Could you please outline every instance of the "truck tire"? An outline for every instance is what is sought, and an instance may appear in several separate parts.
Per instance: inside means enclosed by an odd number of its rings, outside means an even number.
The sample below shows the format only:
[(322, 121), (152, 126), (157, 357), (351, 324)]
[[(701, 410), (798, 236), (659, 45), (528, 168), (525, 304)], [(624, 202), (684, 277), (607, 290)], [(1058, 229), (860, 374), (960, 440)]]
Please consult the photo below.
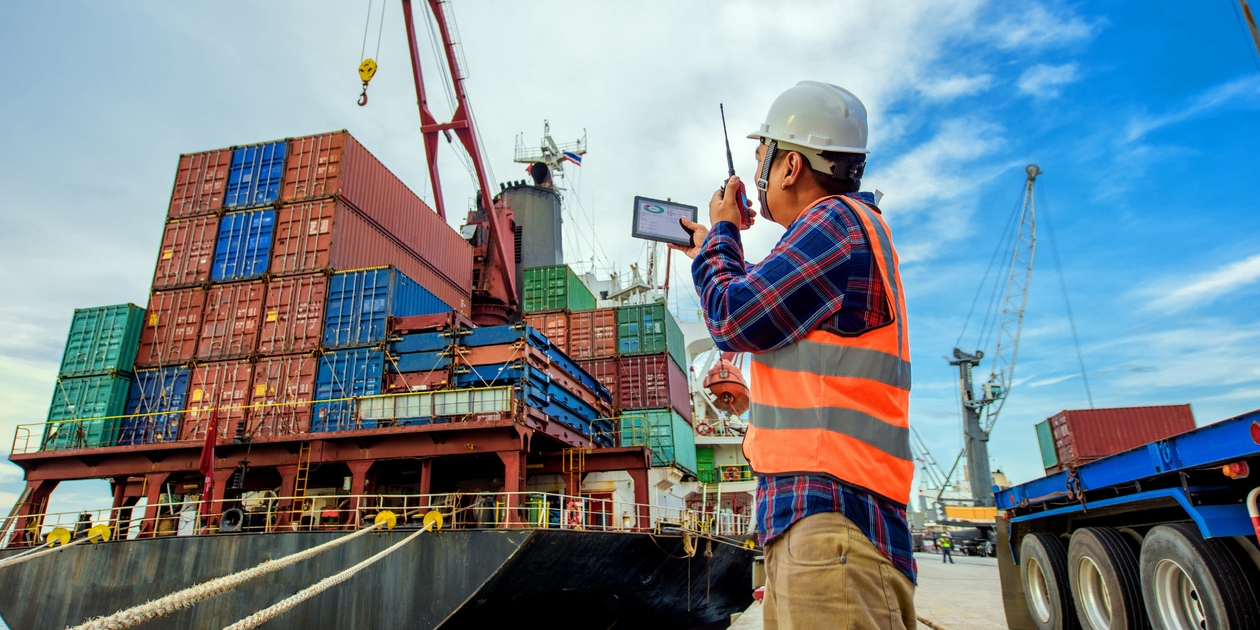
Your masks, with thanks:
[(1020, 573), (1027, 605), (1034, 624), (1038, 630), (1077, 630), (1079, 626), (1067, 573), (1067, 555), (1063, 544), (1057, 536), (1046, 533), (1033, 533), (1024, 536), (1020, 548)]
[(1139, 571), (1138, 550), (1131, 540), (1111, 528), (1082, 528), (1073, 533), (1068, 548), (1068, 576), (1079, 622), (1083, 630), (1149, 630), (1150, 626), (1144, 605)]
[(1235, 554), (1224, 540), (1204, 539), (1193, 525), (1179, 523), (1156, 526), (1145, 536), (1140, 553), (1140, 574), (1147, 613), (1155, 630), (1176, 630), (1202, 628), (1217, 630), (1236, 630), (1260, 628), (1260, 609), (1253, 586)]

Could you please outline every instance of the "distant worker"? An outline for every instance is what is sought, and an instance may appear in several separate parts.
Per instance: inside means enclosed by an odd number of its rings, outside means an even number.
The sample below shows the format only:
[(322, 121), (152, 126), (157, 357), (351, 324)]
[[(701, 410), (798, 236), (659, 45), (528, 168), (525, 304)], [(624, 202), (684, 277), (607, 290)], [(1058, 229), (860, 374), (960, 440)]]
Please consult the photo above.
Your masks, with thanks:
[(950, 564), (954, 564), (952, 557), (952, 541), (950, 535), (947, 533), (943, 533), (940, 538), (940, 545), (942, 552), (942, 563), (945, 563), (947, 559)]
[(867, 156), (867, 112), (858, 98), (844, 88), (805, 80), (780, 95), (771, 106), (764, 125), (748, 137), (761, 140), (757, 149), (759, 214), (788, 230), (760, 264), (746, 264), (739, 229), (738, 178), (731, 177), (709, 202), (711, 228), (683, 219), (684, 226), (694, 231), (692, 247), (673, 247), (693, 258), (692, 272), (711, 336), (722, 351), (751, 352), (751, 421), (742, 448), (757, 476), (757, 535), (765, 547), (767, 586), (763, 612), (766, 629), (833, 628), (915, 628), (914, 594), (917, 567), (906, 512), (914, 469), (908, 440), (909, 350), (904, 297), (890, 232), (872, 194), (858, 191)]

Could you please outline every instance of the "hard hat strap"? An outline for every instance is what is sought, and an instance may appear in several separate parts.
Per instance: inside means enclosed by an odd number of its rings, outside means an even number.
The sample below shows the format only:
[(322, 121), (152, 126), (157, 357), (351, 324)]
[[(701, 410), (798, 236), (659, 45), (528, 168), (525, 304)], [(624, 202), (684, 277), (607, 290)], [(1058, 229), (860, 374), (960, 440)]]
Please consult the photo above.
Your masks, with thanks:
[(772, 164), (777, 151), (777, 141), (772, 139), (766, 143), (766, 150), (760, 166), (760, 172), (756, 184), (761, 212), (764, 217), (773, 221), (768, 205), (767, 199), (768, 181)]

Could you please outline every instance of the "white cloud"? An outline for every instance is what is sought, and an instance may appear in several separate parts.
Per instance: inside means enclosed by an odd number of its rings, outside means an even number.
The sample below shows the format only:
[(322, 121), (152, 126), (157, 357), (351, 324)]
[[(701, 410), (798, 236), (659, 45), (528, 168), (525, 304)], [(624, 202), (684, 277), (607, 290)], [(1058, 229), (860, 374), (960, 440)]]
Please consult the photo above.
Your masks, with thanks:
[(1186, 121), (1216, 110), (1225, 105), (1240, 99), (1249, 98), (1260, 98), (1260, 78), (1248, 75), (1212, 87), (1192, 97), (1188, 101), (1165, 113), (1156, 115), (1142, 114), (1133, 117), (1129, 124), (1126, 136), (1127, 142), (1134, 142), (1150, 132), (1163, 127)]
[(1023, 72), (1017, 83), (1021, 92), (1039, 98), (1054, 98), (1059, 96), (1061, 87), (1078, 80), (1078, 66), (1074, 62), (1056, 66), (1041, 64), (1034, 65)]
[(1147, 308), (1175, 312), (1197, 307), (1202, 307), (1225, 295), (1239, 290), (1260, 281), (1260, 253), (1230, 264), (1186, 281), (1178, 280), (1169, 280), (1159, 283), (1172, 287), (1168, 289), (1153, 286), (1146, 289), (1146, 293), (1155, 296), (1147, 303)]
[(1102, 21), (1090, 22), (1065, 10), (1061, 14), (1053, 13), (1041, 4), (1026, 5), (1018, 4), (1013, 6), (1012, 13), (992, 26), (989, 31), (995, 38), (999, 46), (1006, 49), (1029, 48), (1042, 48), (1072, 44), (1090, 39), (1106, 24)]
[(977, 94), (986, 90), (993, 84), (993, 76), (989, 74), (982, 74), (974, 76), (965, 76), (961, 75), (925, 82), (918, 86), (919, 92), (930, 99), (937, 100), (947, 100)]

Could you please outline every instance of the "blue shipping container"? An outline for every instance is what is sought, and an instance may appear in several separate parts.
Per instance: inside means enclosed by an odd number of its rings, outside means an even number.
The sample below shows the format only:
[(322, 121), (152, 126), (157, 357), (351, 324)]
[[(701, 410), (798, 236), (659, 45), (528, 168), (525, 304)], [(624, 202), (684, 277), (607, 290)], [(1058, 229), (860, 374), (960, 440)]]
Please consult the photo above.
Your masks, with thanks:
[(543, 371), (517, 361), (495, 365), (473, 366), (460, 366), (457, 370), (454, 379), (456, 387), (467, 388), (482, 388), (492, 386), (510, 385), (515, 386), (524, 403), (540, 410), (555, 420), (606, 446), (613, 446), (612, 422), (605, 419), (606, 425), (596, 421), (600, 414), (583, 400), (552, 381)]
[(220, 223), (211, 272), (211, 281), (216, 282), (228, 282), (258, 278), (268, 271), (275, 223), (275, 209), (230, 213), (223, 216)]
[(611, 404), (611, 394), (607, 387), (587, 372), (539, 331), (525, 324), (510, 324), (506, 325), (474, 328), (458, 338), (458, 346), (475, 347), (514, 343), (523, 340), (531, 346), (544, 352), (550, 361), (593, 392), (603, 400)]
[(388, 318), (449, 312), (453, 309), (422, 286), (392, 267), (378, 268), (334, 273), (329, 280), (323, 343), (327, 348), (351, 348), (375, 345), (386, 339)]
[(325, 353), (320, 357), (315, 386), (315, 401), (332, 401), (314, 403), (311, 424), (311, 432), (332, 432), (377, 427), (376, 420), (362, 420), (357, 417), (355, 401), (340, 399), (381, 394), (383, 385), (384, 355), (381, 349), (364, 348), (360, 349)]
[(147, 370), (138, 370), (133, 378), (124, 413), (129, 415), (122, 420), (119, 435), (118, 445), (134, 445), (175, 441), (179, 436), (179, 429), (190, 381), (189, 370), (180, 366)]
[(222, 207), (229, 209), (237, 209), (269, 205), (277, 200), (280, 195), (288, 143), (282, 141), (237, 148), (234, 150)]

